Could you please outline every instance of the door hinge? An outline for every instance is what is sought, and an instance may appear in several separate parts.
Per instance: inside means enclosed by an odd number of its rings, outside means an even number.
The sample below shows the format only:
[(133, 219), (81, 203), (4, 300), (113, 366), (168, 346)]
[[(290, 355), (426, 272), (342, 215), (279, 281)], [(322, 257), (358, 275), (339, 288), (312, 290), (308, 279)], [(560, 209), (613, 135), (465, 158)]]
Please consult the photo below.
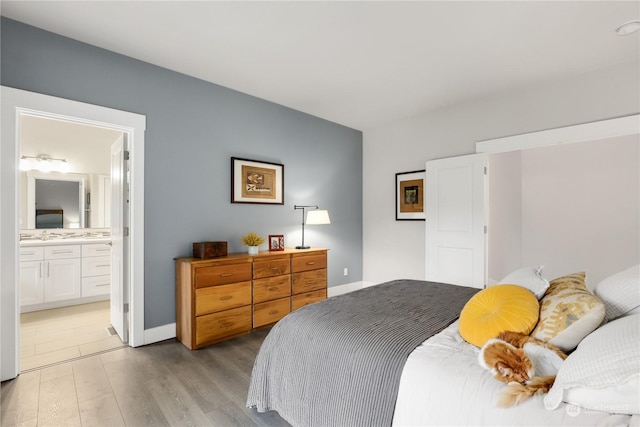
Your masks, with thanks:
[(130, 152), (128, 150), (124, 150), (123, 152), (123, 156), (124, 160), (128, 161), (130, 158)]
[(487, 168), (485, 165), (484, 170), (484, 175), (487, 175)]
[(128, 313), (129, 311), (129, 303), (125, 303), (123, 306), (123, 313)]
[(487, 234), (488, 232), (488, 228), (485, 224), (484, 229), (484, 234)]
[(128, 237), (129, 235), (129, 227), (124, 227), (123, 230), (123, 237)]

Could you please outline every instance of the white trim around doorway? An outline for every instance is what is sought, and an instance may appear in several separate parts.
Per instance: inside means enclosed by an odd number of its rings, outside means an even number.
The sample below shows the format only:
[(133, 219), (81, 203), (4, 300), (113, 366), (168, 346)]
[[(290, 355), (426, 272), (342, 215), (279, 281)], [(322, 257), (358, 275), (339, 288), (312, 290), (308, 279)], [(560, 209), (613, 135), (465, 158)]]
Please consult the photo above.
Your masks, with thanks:
[(19, 372), (19, 297), (18, 288), (19, 268), (18, 264), (19, 206), (18, 166), (19, 162), (19, 120), (21, 113), (109, 128), (128, 133), (131, 141), (130, 148), (131, 173), (130, 180), (130, 328), (129, 345), (135, 347), (146, 344), (144, 326), (144, 150), (146, 117), (142, 115), (21, 90), (2, 86), (0, 90), (1, 106), (0, 187), (0, 289), (2, 296), (0, 303), (0, 381), (15, 378)]

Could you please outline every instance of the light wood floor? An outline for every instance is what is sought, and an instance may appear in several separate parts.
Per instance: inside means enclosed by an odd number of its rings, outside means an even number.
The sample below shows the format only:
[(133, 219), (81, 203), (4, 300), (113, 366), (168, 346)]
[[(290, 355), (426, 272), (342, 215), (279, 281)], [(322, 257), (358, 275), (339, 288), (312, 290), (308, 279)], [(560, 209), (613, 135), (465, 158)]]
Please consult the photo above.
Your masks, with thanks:
[(124, 346), (117, 335), (111, 335), (107, 329), (110, 325), (110, 304), (108, 300), (92, 303), (20, 314), (20, 367), (22, 372), (41, 367)]
[(2, 426), (26, 425), (89, 426), (93, 427), (108, 426), (289, 426), (276, 412), (259, 413), (245, 407), (248, 386), (254, 359), (268, 330), (262, 330), (197, 351), (190, 351), (175, 339), (137, 348), (126, 347), (50, 367), (35, 370), (21, 374), (17, 379), (3, 382), (0, 389), (1, 397), (0, 421)]

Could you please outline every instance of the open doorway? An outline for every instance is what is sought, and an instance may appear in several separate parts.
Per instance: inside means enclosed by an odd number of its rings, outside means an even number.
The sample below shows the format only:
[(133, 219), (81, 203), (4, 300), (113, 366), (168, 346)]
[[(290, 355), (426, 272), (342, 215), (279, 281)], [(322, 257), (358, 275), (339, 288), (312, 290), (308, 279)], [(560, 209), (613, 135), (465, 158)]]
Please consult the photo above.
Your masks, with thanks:
[[(122, 279), (119, 289), (117, 313), (130, 326), (128, 345), (135, 346), (145, 345), (144, 314), (144, 146), (145, 117), (137, 114), (6, 87), (1, 89), (2, 119), (0, 157), (0, 172), (3, 184), (0, 188), (0, 199), (2, 203), (0, 214), (0, 285), (3, 297), (0, 303), (0, 314), (2, 329), (0, 336), (0, 381), (16, 378), (20, 371), (20, 343), (19, 328), (20, 320), (19, 263), (21, 259), (18, 251), (20, 238), (19, 174), (20, 146), (19, 123), (22, 115), (38, 116), (90, 125), (119, 131), (123, 133), (124, 148), (122, 158), (128, 159), (128, 165), (119, 169), (121, 179), (126, 179), (127, 191), (126, 196), (128, 211), (119, 210), (125, 220), (121, 224), (118, 238), (126, 255), (119, 266)], [(112, 197), (112, 210), (115, 205)]]
[[(20, 167), (19, 176), (20, 270), (20, 364), (22, 372), (121, 347), (126, 344), (112, 326), (110, 305), (111, 271), (111, 146), (123, 137), (123, 131), (65, 120), (26, 114), (22, 114), (19, 121)], [(60, 171), (52, 170), (63, 165)], [(48, 258), (56, 252), (55, 259)], [(49, 159), (58, 159), (57, 164)]]

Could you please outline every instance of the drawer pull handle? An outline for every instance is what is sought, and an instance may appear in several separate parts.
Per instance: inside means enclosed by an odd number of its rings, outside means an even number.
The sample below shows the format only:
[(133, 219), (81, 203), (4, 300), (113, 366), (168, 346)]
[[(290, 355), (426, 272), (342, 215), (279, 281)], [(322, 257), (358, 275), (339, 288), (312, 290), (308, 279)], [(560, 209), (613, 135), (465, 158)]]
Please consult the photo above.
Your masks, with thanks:
[(97, 252), (105, 252), (110, 251), (110, 248), (96, 248), (98, 249), (93, 249)]
[(21, 255), (34, 255), (38, 254), (34, 251), (32, 252), (22, 252)]
[(313, 284), (316, 282), (313, 280), (309, 280), (305, 282), (308, 284)]
[(271, 315), (274, 315), (278, 313), (278, 310), (272, 310), (268, 313)]
[(97, 284), (94, 286), (99, 287), (108, 286), (111, 284), (109, 283), (104, 283), (102, 284)]
[(222, 301), (228, 300), (232, 299), (232, 296), (230, 296), (226, 295), (228, 296), (223, 296), (219, 299)]
[(55, 254), (73, 254), (74, 252), (70, 250), (53, 250), (52, 253)]
[(269, 290), (267, 291), (274, 292), (279, 290), (279, 288), (277, 287), (271, 287), (267, 289)]
[(233, 326), (233, 323), (229, 322), (223, 322), (221, 323), (220, 324), (220, 328), (227, 329), (225, 328), (229, 328)]
[(99, 265), (96, 265), (96, 268), (106, 267), (110, 267), (110, 264), (103, 264)]
[(229, 277), (233, 275), (233, 273), (222, 273), (221, 272), (220, 277)]
[(279, 271), (279, 268), (277, 267), (271, 267), (269, 268), (273, 271)]
[(313, 265), (317, 262), (313, 261), (309, 261), (308, 260), (307, 265)]

